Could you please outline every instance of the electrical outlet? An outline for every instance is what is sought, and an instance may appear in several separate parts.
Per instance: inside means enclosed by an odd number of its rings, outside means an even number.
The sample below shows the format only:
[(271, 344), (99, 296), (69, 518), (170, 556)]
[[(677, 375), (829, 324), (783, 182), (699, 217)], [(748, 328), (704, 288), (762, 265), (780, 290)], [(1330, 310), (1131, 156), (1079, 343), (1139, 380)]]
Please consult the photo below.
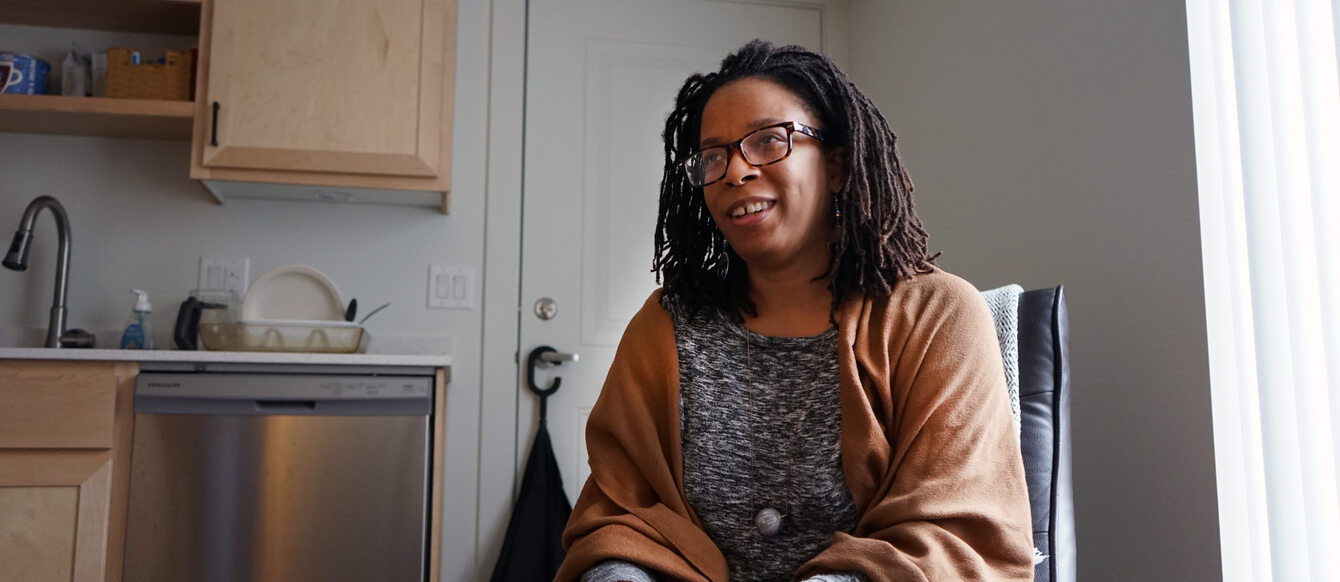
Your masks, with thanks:
[(206, 257), (201, 257), (200, 260), (197, 289), (214, 290), (224, 289), (234, 291), (240, 298), (246, 294), (249, 284), (249, 259), (225, 259)]
[(474, 308), (474, 269), (470, 267), (455, 267), (439, 265), (430, 265), (429, 271), (428, 294), (428, 308), (463, 309), (469, 310)]

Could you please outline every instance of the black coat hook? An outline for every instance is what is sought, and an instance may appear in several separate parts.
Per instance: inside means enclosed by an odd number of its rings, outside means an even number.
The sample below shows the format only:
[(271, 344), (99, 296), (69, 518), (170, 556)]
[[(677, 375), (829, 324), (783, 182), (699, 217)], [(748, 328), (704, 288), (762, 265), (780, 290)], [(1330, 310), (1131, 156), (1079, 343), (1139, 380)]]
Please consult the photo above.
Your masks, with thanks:
[[(541, 388), (536, 384), (535, 379), (537, 364), (545, 353), (554, 353), (558, 351), (550, 346), (541, 346), (534, 349), (528, 357), (528, 364), (526, 380), (529, 389), (540, 397), (540, 420), (543, 424), (547, 417), (547, 399), (558, 390), (561, 384), (561, 378), (555, 377), (547, 388)], [(561, 365), (560, 362), (553, 365)]]

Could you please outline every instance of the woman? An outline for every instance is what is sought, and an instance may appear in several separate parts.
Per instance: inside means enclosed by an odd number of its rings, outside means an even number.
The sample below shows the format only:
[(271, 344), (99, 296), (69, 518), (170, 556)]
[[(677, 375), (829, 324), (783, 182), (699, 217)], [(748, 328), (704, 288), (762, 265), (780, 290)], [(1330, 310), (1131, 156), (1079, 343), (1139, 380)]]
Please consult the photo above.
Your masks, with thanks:
[(665, 157), (654, 267), (664, 283), (629, 324), (586, 430), (591, 472), (563, 536), (567, 554), (558, 581), (655, 580), (1032, 580), (1031, 521), (1021, 458), (1009, 412), (1001, 357), (988, 310), (973, 286), (936, 268), (926, 250), (927, 235), (913, 209), (910, 182), (896, 154), (894, 137), (878, 110), (827, 57), (801, 48), (754, 41), (724, 60), (719, 72), (688, 78), (665, 125)]

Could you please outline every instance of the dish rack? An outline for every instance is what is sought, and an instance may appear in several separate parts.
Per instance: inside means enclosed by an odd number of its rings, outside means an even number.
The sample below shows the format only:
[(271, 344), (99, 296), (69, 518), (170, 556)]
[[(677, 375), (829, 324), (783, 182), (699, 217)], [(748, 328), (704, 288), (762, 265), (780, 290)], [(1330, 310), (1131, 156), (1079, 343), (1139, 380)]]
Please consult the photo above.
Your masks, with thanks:
[(199, 333), (203, 349), (217, 351), (305, 352), (310, 353), (353, 353), (365, 351), (370, 338), (363, 328), (355, 323), (339, 321), (303, 320), (245, 320), (237, 322), (217, 323), (200, 323)]

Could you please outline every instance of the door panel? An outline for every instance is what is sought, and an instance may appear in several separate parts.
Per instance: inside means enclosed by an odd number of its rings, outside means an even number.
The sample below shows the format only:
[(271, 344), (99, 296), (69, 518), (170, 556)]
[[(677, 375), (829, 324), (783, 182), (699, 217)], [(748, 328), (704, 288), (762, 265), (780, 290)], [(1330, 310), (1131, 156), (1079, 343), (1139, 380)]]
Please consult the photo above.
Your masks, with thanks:
[[(276, 414), (272, 415), (146, 414), (136, 414), (129, 513), (126, 533), (125, 580), (221, 582), (234, 580), (335, 581), (377, 580), (383, 582), (424, 580), (425, 534), (428, 513), (429, 421), (426, 415), (336, 415)], [(218, 405), (195, 397), (187, 405)], [(348, 399), (334, 403), (359, 405)]]
[[(114, 535), (112, 513), (112, 452), (104, 450), (58, 450), (21, 449), (0, 451), (0, 541), (0, 580), (89, 582), (120, 579), (119, 573), (108, 573), (109, 537)], [(113, 543), (110, 551), (119, 551), (120, 543)]]
[(49, 487), (0, 487), (0, 531), (0, 539), (7, 540), (0, 548), (0, 563), (6, 564), (3, 569), (10, 574), (32, 582), (51, 581), (67, 581), (71, 579), (78, 508), (78, 488), (73, 486)]
[[(654, 278), (648, 273), (657, 208), (657, 195), (662, 167), (661, 141), (647, 136), (659, 136), (673, 97), (689, 71), (700, 70), (722, 57), (720, 50), (639, 42), (590, 40), (586, 57), (587, 73), (584, 110), (603, 114), (586, 116), (584, 154), (585, 161), (582, 215), (581, 346), (616, 346), (628, 321), (655, 287)], [(663, 111), (657, 111), (656, 104), (664, 104)]]
[[(650, 266), (663, 154), (660, 133), (681, 82), (691, 73), (715, 70), (724, 56), (754, 38), (824, 49), (824, 6), (700, 0), (658, 1), (650, 0), (535, 0), (530, 3), (527, 64), (522, 270), (521, 354), (543, 345), (580, 354), (581, 360), (541, 372), (535, 383), (546, 386), (554, 374), (563, 377), (562, 388), (550, 399), (548, 424), (568, 496), (574, 500), (588, 474), (583, 433), (586, 417), (597, 397), (624, 327), (656, 285)], [(541, 297), (553, 298), (559, 306), (555, 318), (542, 320), (530, 308)], [(518, 433), (519, 458), (524, 458), (535, 425), (522, 422)], [(532, 399), (526, 399), (521, 418), (532, 418)]]

